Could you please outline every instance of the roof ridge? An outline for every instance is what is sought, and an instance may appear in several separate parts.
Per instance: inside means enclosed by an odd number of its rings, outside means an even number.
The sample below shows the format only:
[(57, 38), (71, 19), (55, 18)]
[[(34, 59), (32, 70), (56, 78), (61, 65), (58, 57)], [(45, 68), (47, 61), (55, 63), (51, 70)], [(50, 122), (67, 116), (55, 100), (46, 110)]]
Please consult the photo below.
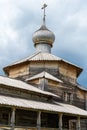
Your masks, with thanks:
[(39, 52), (36, 52), (32, 55), (31, 55), (29, 59), (30, 59), (39, 54), (40, 52), (41, 54), (41, 51), (37, 51)]
[(63, 81), (57, 78), (53, 75), (45, 71), (43, 71), (39, 73), (25, 80), (26, 81), (32, 80), (35, 79), (42, 78), (43, 76), (47, 79), (55, 80), (55, 81), (59, 82), (63, 82)]

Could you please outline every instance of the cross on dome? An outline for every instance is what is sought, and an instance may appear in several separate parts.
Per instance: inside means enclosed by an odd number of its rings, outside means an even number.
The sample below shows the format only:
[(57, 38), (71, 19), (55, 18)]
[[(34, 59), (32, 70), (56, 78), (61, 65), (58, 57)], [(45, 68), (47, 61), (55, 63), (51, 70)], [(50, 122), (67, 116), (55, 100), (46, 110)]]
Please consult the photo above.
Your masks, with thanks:
[(45, 3), (42, 8), (40, 8), (44, 10), (43, 21), (45, 24), (45, 20), (46, 14), (45, 13), (45, 9), (47, 6)]
[(54, 39), (55, 41), (55, 36), (53, 32), (48, 29), (45, 24), (45, 16), (46, 18), (45, 10), (47, 6), (45, 3), (41, 9), (43, 9), (44, 13), (43, 18), (43, 23), (39, 29), (33, 33), (33, 35), (32, 39), (34, 43), (34, 45), (37, 51), (38, 50), (42, 52), (46, 52), (51, 53), (51, 48), (53, 45)]

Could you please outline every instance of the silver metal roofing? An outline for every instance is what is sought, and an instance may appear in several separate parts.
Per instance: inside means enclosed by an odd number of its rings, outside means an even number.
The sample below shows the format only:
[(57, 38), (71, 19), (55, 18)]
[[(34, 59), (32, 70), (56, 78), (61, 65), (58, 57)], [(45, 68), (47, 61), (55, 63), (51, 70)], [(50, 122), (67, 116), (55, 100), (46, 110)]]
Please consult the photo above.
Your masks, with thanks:
[[(53, 32), (49, 30), (46, 26), (46, 24), (45, 24), (45, 17), (46, 15), (45, 15), (45, 10), (44, 11), (43, 23), (42, 26), (36, 31), (33, 33), (33, 36), (32, 39), (34, 43), (37, 44), (38, 43), (39, 44), (39, 43), (44, 43), (45, 44), (46, 43), (46, 44), (50, 44), (52, 46), (52, 43), (54, 42), (55, 39), (55, 36)], [(46, 4), (44, 4), (45, 6)], [(45, 7), (46, 7), (46, 6)], [(45, 9), (45, 8), (44, 8)]]
[(49, 92), (41, 90), (31, 85), (19, 80), (13, 79), (6, 77), (0, 76), (0, 85), (4, 85), (16, 88), (27, 90), (29, 91), (38, 93), (50, 96), (54, 96), (58, 97), (58, 96)]
[(32, 39), (35, 44), (44, 43), (50, 44), (52, 46), (53, 43), (55, 39), (55, 34), (54, 36), (53, 32), (48, 29), (47, 28), (45, 24), (44, 24), (39, 28), (41, 29), (39, 29), (33, 33), (33, 38)]
[(63, 81), (59, 79), (48, 73), (44, 71), (40, 73), (31, 77), (25, 80), (28, 81), (35, 79), (41, 78), (45, 77), (46, 79), (50, 79), (57, 82), (61, 82), (62, 84)]
[(82, 116), (87, 117), (87, 111), (84, 110), (76, 107), (75, 106), (61, 103), (55, 102), (55, 104), (41, 102), (29, 100), (27, 99), (18, 98), (5, 96), (0, 95), (0, 104), (3, 105), (10, 106), (14, 107), (12, 106), (16, 107), (29, 109), (36, 110), (46, 111), (60, 113), (70, 114), (71, 116), (71, 114), (75, 115), (79, 115)]

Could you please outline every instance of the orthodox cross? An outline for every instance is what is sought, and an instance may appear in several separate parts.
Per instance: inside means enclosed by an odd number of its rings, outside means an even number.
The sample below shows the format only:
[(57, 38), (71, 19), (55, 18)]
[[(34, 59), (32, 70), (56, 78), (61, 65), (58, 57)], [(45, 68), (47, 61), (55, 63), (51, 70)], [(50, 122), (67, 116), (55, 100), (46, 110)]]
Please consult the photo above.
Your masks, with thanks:
[(44, 10), (44, 14), (43, 21), (45, 24), (45, 18), (46, 14), (45, 13), (45, 9), (47, 6), (45, 3), (42, 8), (40, 8)]

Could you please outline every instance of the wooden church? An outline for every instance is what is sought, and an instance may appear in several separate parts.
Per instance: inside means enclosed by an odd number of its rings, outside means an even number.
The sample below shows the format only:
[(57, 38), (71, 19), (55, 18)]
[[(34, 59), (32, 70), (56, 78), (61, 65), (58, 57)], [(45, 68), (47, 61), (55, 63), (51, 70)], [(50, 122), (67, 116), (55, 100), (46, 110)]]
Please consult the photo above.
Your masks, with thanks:
[(53, 45), (53, 43), (55, 39), (55, 35), (46, 27), (45, 20), (45, 11), (46, 5), (45, 3), (43, 7), (44, 11), (43, 23), (42, 25), (38, 30), (34, 32), (33, 37), (34, 47), (36, 48), (36, 52), (32, 55), (26, 58), (8, 66), (4, 67), (4, 72), (5, 72), (7, 76), (0, 76), (0, 130), (87, 130), (87, 89), (84, 88), (77, 83), (77, 79), (81, 73), (82, 72), (82, 68), (56, 56), (52, 54), (51, 53), (51, 49)]

